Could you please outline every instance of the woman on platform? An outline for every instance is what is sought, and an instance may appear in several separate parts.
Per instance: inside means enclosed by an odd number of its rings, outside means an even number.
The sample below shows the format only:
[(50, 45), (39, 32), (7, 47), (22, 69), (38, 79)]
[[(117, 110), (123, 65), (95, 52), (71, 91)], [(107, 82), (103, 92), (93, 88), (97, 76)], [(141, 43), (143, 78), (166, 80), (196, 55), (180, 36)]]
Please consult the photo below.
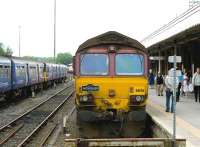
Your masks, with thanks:
[(188, 96), (189, 88), (189, 78), (187, 72), (186, 72), (183, 77), (183, 91), (185, 96)]

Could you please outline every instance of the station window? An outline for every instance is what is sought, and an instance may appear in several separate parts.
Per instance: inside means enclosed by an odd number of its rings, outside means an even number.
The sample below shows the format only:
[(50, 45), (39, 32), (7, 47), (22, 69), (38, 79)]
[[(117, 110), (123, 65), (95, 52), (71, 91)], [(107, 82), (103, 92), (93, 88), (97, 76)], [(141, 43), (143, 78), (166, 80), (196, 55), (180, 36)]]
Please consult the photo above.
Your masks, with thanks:
[(136, 54), (117, 54), (116, 57), (115, 68), (117, 76), (118, 75), (143, 75), (144, 71), (144, 57), (142, 55)]
[(81, 54), (80, 63), (80, 71), (82, 75), (107, 75), (108, 73), (108, 66), (109, 64), (108, 55), (104, 54), (83, 54), (82, 56)]

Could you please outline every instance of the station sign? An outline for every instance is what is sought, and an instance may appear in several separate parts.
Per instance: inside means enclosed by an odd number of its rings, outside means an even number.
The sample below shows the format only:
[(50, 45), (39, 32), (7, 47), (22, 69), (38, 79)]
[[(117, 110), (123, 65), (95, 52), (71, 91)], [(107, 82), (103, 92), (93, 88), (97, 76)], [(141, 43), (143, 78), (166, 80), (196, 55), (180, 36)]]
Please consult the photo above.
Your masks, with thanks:
[[(169, 69), (168, 74), (170, 77), (174, 77), (174, 70), (170, 70)], [(181, 70), (176, 70), (176, 77), (182, 76), (182, 74)]]
[(152, 60), (164, 60), (164, 57), (162, 56), (150, 56), (149, 59)]
[[(169, 64), (170, 63), (174, 63), (175, 59), (175, 57), (173, 56), (169, 56), (168, 59)], [(181, 56), (176, 56), (176, 63), (180, 63), (182, 60), (181, 61)]]

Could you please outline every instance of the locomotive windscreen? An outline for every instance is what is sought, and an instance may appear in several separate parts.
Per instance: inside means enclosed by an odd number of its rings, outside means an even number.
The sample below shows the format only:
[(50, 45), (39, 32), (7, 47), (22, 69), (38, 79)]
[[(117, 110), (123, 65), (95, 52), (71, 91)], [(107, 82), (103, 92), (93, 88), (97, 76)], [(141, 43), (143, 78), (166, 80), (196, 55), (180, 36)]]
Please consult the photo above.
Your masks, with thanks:
[(134, 54), (118, 54), (117, 53), (115, 61), (116, 60), (115, 64), (116, 74), (119, 75), (143, 75), (144, 71), (144, 59), (142, 55)]
[(107, 75), (108, 73), (108, 55), (104, 54), (83, 54), (81, 57), (81, 62), (80, 67), (81, 75)]

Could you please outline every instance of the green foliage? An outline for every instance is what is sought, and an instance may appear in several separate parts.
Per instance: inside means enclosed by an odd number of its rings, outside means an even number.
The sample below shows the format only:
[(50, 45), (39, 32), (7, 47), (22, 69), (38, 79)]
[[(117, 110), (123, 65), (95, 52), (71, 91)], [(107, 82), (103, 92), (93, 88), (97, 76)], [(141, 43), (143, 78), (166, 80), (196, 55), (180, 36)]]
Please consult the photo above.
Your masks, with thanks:
[(29, 56), (25, 56), (21, 58), (23, 58), (23, 59), (31, 61), (45, 62), (50, 63), (54, 63), (54, 61), (53, 57), (39, 57)]
[[(58, 53), (57, 57), (56, 58), (56, 63), (63, 64), (67, 65), (68, 64), (72, 63), (72, 58), (73, 58), (71, 54), (69, 53)], [(53, 63), (54, 63), (54, 58), (52, 57), (39, 57), (29, 56), (28, 56), (21, 57), (25, 60), (42, 62)], [(0, 43), (0, 56), (12, 56), (13, 52), (11, 48), (9, 47), (5, 48), (4, 44), (2, 43)]]
[[(67, 65), (68, 64), (72, 63), (72, 55), (69, 53), (58, 53), (57, 57), (56, 58), (56, 63), (63, 64)], [(26, 56), (22, 57), (24, 60), (35, 61), (41, 62), (54, 63), (54, 58), (52, 57), (39, 57), (29, 56)]]
[(0, 56), (12, 56), (13, 52), (11, 48), (10, 47), (4, 48), (6, 47), (2, 44), (4, 43), (0, 43)]
[(72, 58), (73, 58), (71, 54), (69, 53), (58, 53), (57, 55), (56, 62), (61, 64), (65, 64), (66, 65), (72, 63)]
[(9, 47), (7, 47), (6, 50), (6, 56), (12, 56), (13, 52), (11, 48)]
[(0, 43), (0, 55), (3, 56), (5, 55), (4, 47), (2, 43)]

